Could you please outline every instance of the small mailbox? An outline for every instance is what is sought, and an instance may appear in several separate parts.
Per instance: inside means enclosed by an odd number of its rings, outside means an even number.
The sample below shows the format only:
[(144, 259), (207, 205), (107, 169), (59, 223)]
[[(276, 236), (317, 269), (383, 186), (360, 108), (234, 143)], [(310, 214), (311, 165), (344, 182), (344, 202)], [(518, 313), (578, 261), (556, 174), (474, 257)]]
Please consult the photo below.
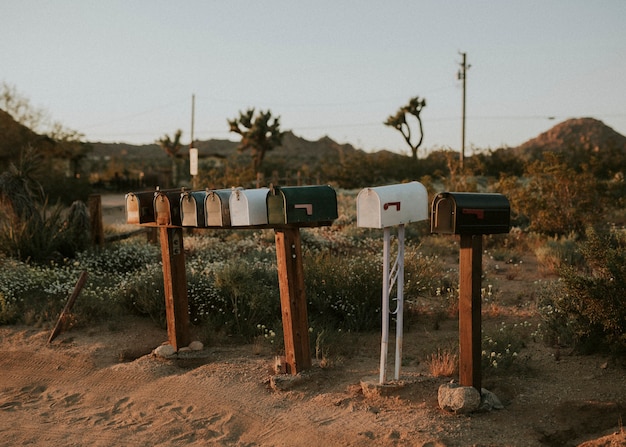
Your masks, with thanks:
[(236, 188), (232, 190), (229, 200), (230, 217), (232, 226), (240, 226), (263, 225), (268, 224), (268, 217), (266, 200), (269, 188), (249, 189)]
[(306, 223), (316, 223), (320, 225), (329, 225), (338, 217), (336, 192), (330, 185), (315, 186), (272, 187), (267, 195), (267, 201), (268, 223), (276, 225)]
[(357, 197), (357, 226), (369, 228), (384, 228), (428, 219), (428, 194), (426, 188), (420, 183), (415, 181), (408, 183), (361, 189)]
[(206, 227), (206, 221), (205, 204), (208, 193), (208, 191), (188, 191), (181, 194), (180, 203), (180, 209), (182, 226), (197, 227)]
[(229, 202), (232, 190), (228, 189), (210, 191), (206, 199), (206, 225), (211, 227), (215, 226), (220, 227), (227, 227), (231, 225), (230, 208)]
[(442, 192), (435, 197), (432, 204), (431, 223), (431, 232), (447, 234), (489, 234), (508, 233), (510, 229), (510, 205), (508, 199), (503, 194), (489, 193)]
[(156, 190), (154, 197), (154, 206), (155, 220), (158, 225), (166, 225), (181, 226), (181, 213), (180, 209), (181, 203), (181, 196), (185, 193), (180, 190), (170, 191), (160, 191)]
[(126, 222), (129, 224), (142, 224), (155, 222), (154, 201), (155, 191), (147, 191), (143, 192), (127, 193), (125, 197), (126, 207)]

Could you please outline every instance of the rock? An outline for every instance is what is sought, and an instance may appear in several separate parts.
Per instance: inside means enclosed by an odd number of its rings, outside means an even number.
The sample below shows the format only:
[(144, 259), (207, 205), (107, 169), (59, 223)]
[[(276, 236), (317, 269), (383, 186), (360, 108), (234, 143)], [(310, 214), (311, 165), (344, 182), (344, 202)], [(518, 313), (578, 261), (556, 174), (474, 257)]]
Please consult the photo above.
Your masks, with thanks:
[(480, 410), (484, 411), (499, 410), (504, 409), (504, 406), (496, 395), (483, 387), (481, 390), (481, 396), (482, 400), (480, 406)]
[(481, 396), (477, 389), (473, 387), (461, 386), (457, 384), (449, 383), (440, 386), (438, 392), (438, 402), (441, 409), (459, 414), (466, 414), (478, 410), (481, 404)]
[(191, 352), (193, 350), (189, 347), (183, 347), (178, 350), (179, 353)]
[(198, 341), (194, 341), (190, 343), (189, 348), (193, 351), (201, 351), (203, 348), (204, 347), (202, 342)]
[(176, 354), (175, 350), (172, 346), (168, 344), (165, 344), (158, 347), (154, 350), (154, 354), (160, 357), (164, 358), (168, 358)]
[(271, 388), (275, 391), (286, 391), (294, 387), (299, 384), (302, 380), (302, 376), (298, 374), (298, 375), (283, 375), (270, 376), (270, 384)]

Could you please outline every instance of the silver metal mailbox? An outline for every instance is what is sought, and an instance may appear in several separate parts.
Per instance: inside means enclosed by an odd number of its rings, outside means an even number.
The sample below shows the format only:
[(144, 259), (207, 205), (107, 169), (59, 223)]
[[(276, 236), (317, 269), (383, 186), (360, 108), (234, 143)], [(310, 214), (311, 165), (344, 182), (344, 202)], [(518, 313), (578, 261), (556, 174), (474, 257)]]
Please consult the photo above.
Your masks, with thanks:
[(243, 189), (240, 188), (232, 190), (229, 200), (231, 226), (240, 226), (263, 225), (268, 224), (267, 200), (268, 188), (250, 189)]
[(357, 226), (369, 228), (384, 228), (428, 219), (428, 194), (426, 188), (420, 183), (415, 181), (408, 183), (383, 186), (362, 189), (357, 196)]
[(229, 203), (232, 190), (228, 189), (223, 189), (219, 190), (214, 190), (209, 192), (206, 201), (206, 225), (210, 227), (216, 226), (219, 227), (224, 227), (231, 226), (230, 207)]

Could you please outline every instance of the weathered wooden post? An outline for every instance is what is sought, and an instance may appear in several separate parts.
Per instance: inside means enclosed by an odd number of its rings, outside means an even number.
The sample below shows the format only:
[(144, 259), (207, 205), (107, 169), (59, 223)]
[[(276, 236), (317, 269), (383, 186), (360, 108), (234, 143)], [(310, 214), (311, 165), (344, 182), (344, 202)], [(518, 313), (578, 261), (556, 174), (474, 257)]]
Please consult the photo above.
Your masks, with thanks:
[(159, 227), (164, 281), (164, 288), (166, 307), (166, 317), (169, 342), (176, 351), (182, 347), (188, 346), (190, 342), (188, 303), (182, 228), (164, 227)]
[(286, 359), (288, 373), (297, 374), (303, 370), (311, 367), (311, 355), (309, 341), (307, 307), (305, 291), (300, 231), (298, 227), (275, 228), (276, 252), (282, 316)]
[(481, 354), (482, 350), (481, 315), (482, 238), (484, 234), (508, 233), (510, 228), (510, 207), (508, 199), (501, 194), (481, 193), (442, 192), (433, 199), (431, 214), (431, 233), (460, 234), (459, 299), (459, 381), (462, 386), (471, 386), (481, 391)]
[(102, 247), (105, 241), (103, 227), (103, 218), (102, 209), (101, 196), (97, 194), (91, 194), (88, 198), (88, 207), (90, 219), (90, 228), (92, 245)]
[(459, 381), (462, 386), (472, 386), (481, 391), (481, 287), (482, 265), (482, 235), (461, 234), (460, 239), (459, 292)]
[(316, 186), (276, 187), (272, 186), (266, 196), (267, 216), (267, 223), (274, 227), (275, 235), (277, 263), (284, 337), (286, 362), (289, 373), (296, 374), (310, 367), (312, 363), (309, 341), (309, 334), (300, 231), (300, 226), (317, 226), (330, 225), (337, 216), (337, 202), (335, 190), (328, 186)]

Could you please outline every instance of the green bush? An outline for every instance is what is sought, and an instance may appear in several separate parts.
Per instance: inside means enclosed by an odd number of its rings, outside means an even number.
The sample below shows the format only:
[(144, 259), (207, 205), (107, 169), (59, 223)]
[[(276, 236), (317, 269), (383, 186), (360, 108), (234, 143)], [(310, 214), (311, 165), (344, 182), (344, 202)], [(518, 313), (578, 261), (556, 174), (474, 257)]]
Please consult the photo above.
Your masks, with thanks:
[(540, 304), (540, 312), (545, 321), (545, 336), (553, 343), (571, 343), (582, 352), (626, 352), (626, 238), (623, 233), (600, 234), (590, 228), (587, 232), (587, 239), (581, 243), (580, 250), (586, 264), (581, 267), (566, 265), (560, 269), (561, 280), (553, 293), (543, 298)]

